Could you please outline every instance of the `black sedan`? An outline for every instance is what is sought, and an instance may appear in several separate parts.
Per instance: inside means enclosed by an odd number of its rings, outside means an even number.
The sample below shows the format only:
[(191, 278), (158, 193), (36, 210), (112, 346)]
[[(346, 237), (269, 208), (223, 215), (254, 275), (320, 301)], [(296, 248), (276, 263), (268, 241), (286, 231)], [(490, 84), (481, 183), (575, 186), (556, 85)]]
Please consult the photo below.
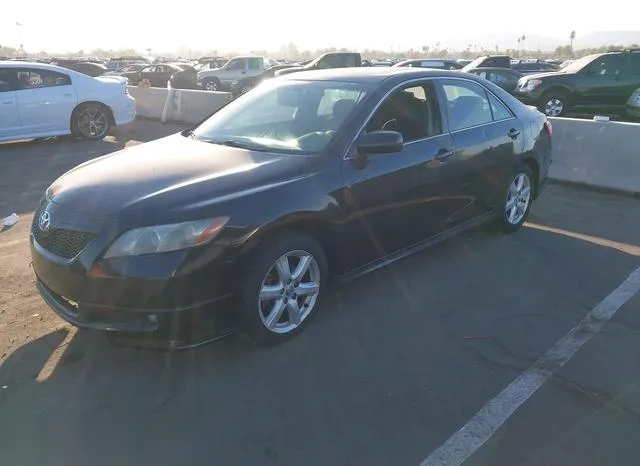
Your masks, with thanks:
[(234, 328), (260, 344), (281, 342), (300, 331), (318, 311), (329, 284), (359, 276), (489, 220), (505, 232), (514, 232), (522, 225), (545, 184), (551, 157), (551, 126), (543, 114), (528, 107), (488, 81), (457, 72), (392, 67), (338, 69), (297, 73), (264, 83), (236, 99), (192, 129), (87, 162), (61, 176), (48, 188), (34, 217), (30, 238), (33, 267), (42, 298), (62, 317), (76, 326), (106, 331), (145, 342), (160, 342), (174, 348), (221, 336)]
[(138, 85), (144, 80), (148, 80), (151, 87), (166, 87), (172, 75), (183, 70), (183, 68), (174, 64), (162, 63), (164, 64), (158, 64), (150, 65), (138, 71), (123, 73), (120, 75), (128, 78), (130, 85)]
[(504, 68), (481, 67), (467, 70), (467, 72), (481, 77), (497, 85), (511, 94), (514, 94), (516, 88), (519, 80), (524, 75), (516, 70)]

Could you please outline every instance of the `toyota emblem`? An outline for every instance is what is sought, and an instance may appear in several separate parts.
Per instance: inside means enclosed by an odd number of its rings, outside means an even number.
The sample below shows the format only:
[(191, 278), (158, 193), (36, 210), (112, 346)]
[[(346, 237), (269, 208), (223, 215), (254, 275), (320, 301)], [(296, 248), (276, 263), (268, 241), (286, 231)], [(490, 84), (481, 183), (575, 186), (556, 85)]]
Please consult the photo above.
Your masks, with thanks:
[(40, 230), (44, 232), (48, 231), (51, 225), (51, 216), (49, 212), (45, 210), (40, 216), (39, 219), (39, 226)]

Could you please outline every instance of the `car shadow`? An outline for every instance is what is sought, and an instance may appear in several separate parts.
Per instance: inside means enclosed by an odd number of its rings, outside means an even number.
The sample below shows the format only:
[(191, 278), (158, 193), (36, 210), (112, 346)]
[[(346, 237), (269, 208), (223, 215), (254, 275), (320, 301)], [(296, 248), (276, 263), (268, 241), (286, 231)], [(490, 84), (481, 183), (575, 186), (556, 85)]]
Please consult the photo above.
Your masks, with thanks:
[[(309, 328), (292, 340), (278, 346), (258, 348), (235, 336), (197, 349), (172, 352), (114, 347), (100, 334), (65, 327), (26, 343), (2, 359), (0, 370), (0, 463), (15, 466), (39, 464), (56, 465), (112, 464), (115, 457), (128, 464), (176, 465), (185, 463), (237, 465), (415, 464), (488, 399), (569, 330), (637, 264), (637, 257), (609, 247), (550, 231), (526, 228), (514, 235), (498, 236), (477, 229), (333, 290)], [(486, 341), (469, 340), (468, 335), (488, 335)]]

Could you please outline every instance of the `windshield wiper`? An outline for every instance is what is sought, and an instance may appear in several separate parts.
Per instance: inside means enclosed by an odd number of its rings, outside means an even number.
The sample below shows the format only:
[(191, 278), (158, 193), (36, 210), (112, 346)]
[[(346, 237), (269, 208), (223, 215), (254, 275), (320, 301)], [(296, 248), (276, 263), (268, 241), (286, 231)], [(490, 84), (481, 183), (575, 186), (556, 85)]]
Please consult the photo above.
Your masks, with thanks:
[(248, 150), (255, 151), (268, 151), (268, 148), (254, 143), (246, 143), (236, 140), (222, 140), (206, 139), (203, 141), (207, 142), (220, 145)]
[(193, 130), (187, 130), (183, 133), (185, 137), (188, 137), (192, 139), (197, 139)]

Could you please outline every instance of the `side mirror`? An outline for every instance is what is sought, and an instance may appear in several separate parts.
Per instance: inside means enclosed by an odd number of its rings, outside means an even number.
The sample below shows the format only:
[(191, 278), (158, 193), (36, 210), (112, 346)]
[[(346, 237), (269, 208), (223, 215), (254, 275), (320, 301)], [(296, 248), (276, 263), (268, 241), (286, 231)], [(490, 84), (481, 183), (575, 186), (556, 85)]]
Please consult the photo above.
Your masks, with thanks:
[(375, 154), (380, 154), (393, 153), (402, 151), (404, 143), (402, 134), (396, 131), (373, 131), (373, 132), (362, 134), (358, 140), (356, 148), (358, 155)]

